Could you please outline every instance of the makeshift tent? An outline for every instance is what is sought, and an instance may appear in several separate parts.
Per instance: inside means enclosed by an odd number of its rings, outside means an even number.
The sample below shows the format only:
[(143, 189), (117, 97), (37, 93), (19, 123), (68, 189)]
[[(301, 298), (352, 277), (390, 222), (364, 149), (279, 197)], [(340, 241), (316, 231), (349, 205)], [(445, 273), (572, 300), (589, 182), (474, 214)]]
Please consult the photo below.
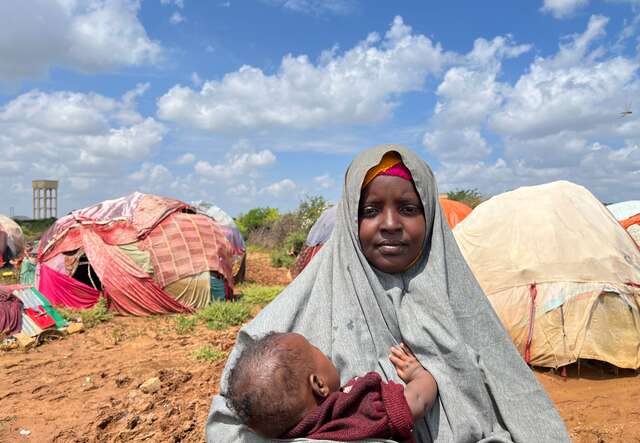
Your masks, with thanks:
[(298, 256), (294, 264), (291, 269), (291, 273), (294, 278), (301, 272), (321, 248), (323, 244), (327, 242), (331, 235), (336, 219), (336, 206), (332, 206), (324, 210), (309, 232)]
[[(292, 267), (291, 273), (294, 278), (302, 271), (329, 238), (333, 229), (335, 222), (336, 207), (332, 206), (324, 211), (311, 229), (296, 261)], [(455, 227), (458, 223), (466, 218), (473, 210), (463, 203), (457, 201), (449, 200), (444, 197), (439, 197), (439, 202), (451, 228)]]
[(0, 215), (0, 267), (3, 267), (9, 260), (20, 256), (24, 248), (24, 236), (21, 228), (15, 221), (3, 215)]
[(636, 201), (627, 201), (608, 205), (607, 207), (615, 217), (633, 238), (638, 245), (640, 245), (640, 201), (634, 200)]
[(622, 368), (640, 368), (640, 251), (610, 212), (586, 188), (564, 181), (539, 186), (525, 187), (496, 196), (481, 204), (453, 230), (458, 245), (509, 334), (527, 362), (533, 365), (558, 368), (581, 359), (595, 359), (608, 362)]
[[(38, 257), (38, 289), (51, 303), (75, 307), (89, 307), (97, 302), (101, 293), (105, 296), (111, 309), (124, 314), (143, 315), (174, 312), (189, 312), (194, 308), (204, 307), (214, 298), (231, 298), (233, 285), (232, 272), (232, 247), (222, 227), (212, 218), (197, 213), (194, 208), (181, 201), (152, 195), (135, 193), (128, 196), (104, 202), (72, 213), (58, 220), (43, 236), (39, 244)], [(221, 282), (227, 293), (218, 294)]]
[(234, 280), (237, 283), (244, 280), (246, 257), (246, 248), (244, 240), (234, 220), (227, 213), (217, 206), (200, 200), (190, 203), (198, 212), (212, 218), (222, 226), (232, 247)]

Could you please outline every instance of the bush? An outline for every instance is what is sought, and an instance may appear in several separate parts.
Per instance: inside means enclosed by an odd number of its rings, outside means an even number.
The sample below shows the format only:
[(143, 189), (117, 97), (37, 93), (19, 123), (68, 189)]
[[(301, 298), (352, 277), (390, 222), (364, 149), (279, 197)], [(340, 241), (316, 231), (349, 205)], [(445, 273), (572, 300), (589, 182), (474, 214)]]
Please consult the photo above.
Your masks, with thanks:
[(212, 363), (219, 361), (226, 358), (226, 353), (220, 349), (214, 347), (210, 345), (204, 345), (191, 353), (193, 359), (200, 361), (204, 361)]
[(447, 192), (447, 199), (452, 200), (459, 201), (463, 203), (472, 208), (474, 208), (484, 201), (484, 197), (478, 190), (474, 188), (475, 189), (460, 189), (453, 191)]
[(91, 328), (99, 324), (99, 323), (108, 321), (112, 319), (114, 315), (108, 311), (107, 302), (104, 297), (100, 297), (97, 303), (91, 309), (77, 309), (56, 307), (62, 316), (68, 320), (72, 321), (80, 317), (86, 329)]
[(242, 298), (242, 302), (254, 305), (265, 305), (272, 301), (285, 287), (280, 285), (274, 286), (248, 285), (241, 289)]
[(231, 303), (225, 302), (215, 302), (196, 313), (196, 317), (203, 322), (211, 329), (223, 329), (229, 326), (241, 325), (249, 319), (250, 315), (250, 308), (247, 304), (240, 302)]
[(179, 314), (175, 318), (176, 322), (175, 327), (177, 334), (182, 335), (188, 335), (192, 333), (195, 329), (197, 323), (197, 319), (192, 317)]
[(271, 265), (278, 268), (288, 268), (292, 266), (295, 261), (296, 257), (289, 254), (286, 250), (282, 249), (277, 249), (272, 251), (270, 255), (271, 261)]
[(275, 208), (266, 207), (262, 208), (254, 208), (250, 210), (245, 214), (242, 214), (234, 220), (239, 230), (245, 239), (253, 232), (263, 229), (269, 229), (280, 217), (279, 211)]

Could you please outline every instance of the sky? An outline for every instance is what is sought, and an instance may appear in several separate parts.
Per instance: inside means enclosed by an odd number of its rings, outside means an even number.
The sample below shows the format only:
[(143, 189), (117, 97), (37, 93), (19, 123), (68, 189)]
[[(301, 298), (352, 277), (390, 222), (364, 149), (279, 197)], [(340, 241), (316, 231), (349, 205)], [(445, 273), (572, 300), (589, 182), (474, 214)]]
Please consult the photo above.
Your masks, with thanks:
[(345, 170), (358, 151), (384, 143), (399, 143), (416, 150), (435, 171), (440, 192), (474, 188), (487, 197), (524, 186), (566, 179), (580, 184), (608, 203), (640, 198), (640, 0), (414, 1), (314, 0), (17, 0), (0, 2), (0, 190), (0, 213), (31, 216), (32, 179), (59, 180), (58, 215), (136, 191), (193, 201), (202, 200), (216, 204), (234, 217), (254, 207), (272, 206), (284, 211), (294, 209), (305, 196), (322, 196), (335, 203), (340, 197)]

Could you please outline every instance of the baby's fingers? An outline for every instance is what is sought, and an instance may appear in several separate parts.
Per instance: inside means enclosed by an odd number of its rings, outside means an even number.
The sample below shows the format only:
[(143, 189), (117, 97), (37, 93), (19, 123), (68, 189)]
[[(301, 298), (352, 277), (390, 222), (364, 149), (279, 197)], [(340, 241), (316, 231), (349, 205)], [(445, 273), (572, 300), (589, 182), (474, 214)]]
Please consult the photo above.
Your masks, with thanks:
[(404, 350), (400, 347), (396, 346), (391, 346), (390, 350), (392, 354), (393, 355), (399, 359), (404, 360), (408, 358), (408, 356)]

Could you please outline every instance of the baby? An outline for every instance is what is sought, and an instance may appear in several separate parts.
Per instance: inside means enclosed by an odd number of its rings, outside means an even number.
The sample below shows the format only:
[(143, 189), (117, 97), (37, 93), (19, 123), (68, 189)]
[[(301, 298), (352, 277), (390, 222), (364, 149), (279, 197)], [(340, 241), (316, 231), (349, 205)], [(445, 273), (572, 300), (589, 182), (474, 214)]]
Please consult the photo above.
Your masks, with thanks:
[(243, 351), (230, 373), (226, 395), (228, 404), (246, 425), (259, 435), (269, 438), (306, 438), (350, 441), (368, 438), (388, 438), (398, 440), (412, 440), (413, 420), (424, 415), (433, 405), (437, 396), (437, 384), (431, 374), (425, 370), (404, 344), (392, 347), (389, 359), (396, 369), (398, 376), (406, 383), (405, 387), (392, 381), (383, 382), (379, 374), (371, 372), (351, 380), (341, 389), (337, 369), (327, 357), (300, 334), (271, 332), (261, 339), (252, 341)]

